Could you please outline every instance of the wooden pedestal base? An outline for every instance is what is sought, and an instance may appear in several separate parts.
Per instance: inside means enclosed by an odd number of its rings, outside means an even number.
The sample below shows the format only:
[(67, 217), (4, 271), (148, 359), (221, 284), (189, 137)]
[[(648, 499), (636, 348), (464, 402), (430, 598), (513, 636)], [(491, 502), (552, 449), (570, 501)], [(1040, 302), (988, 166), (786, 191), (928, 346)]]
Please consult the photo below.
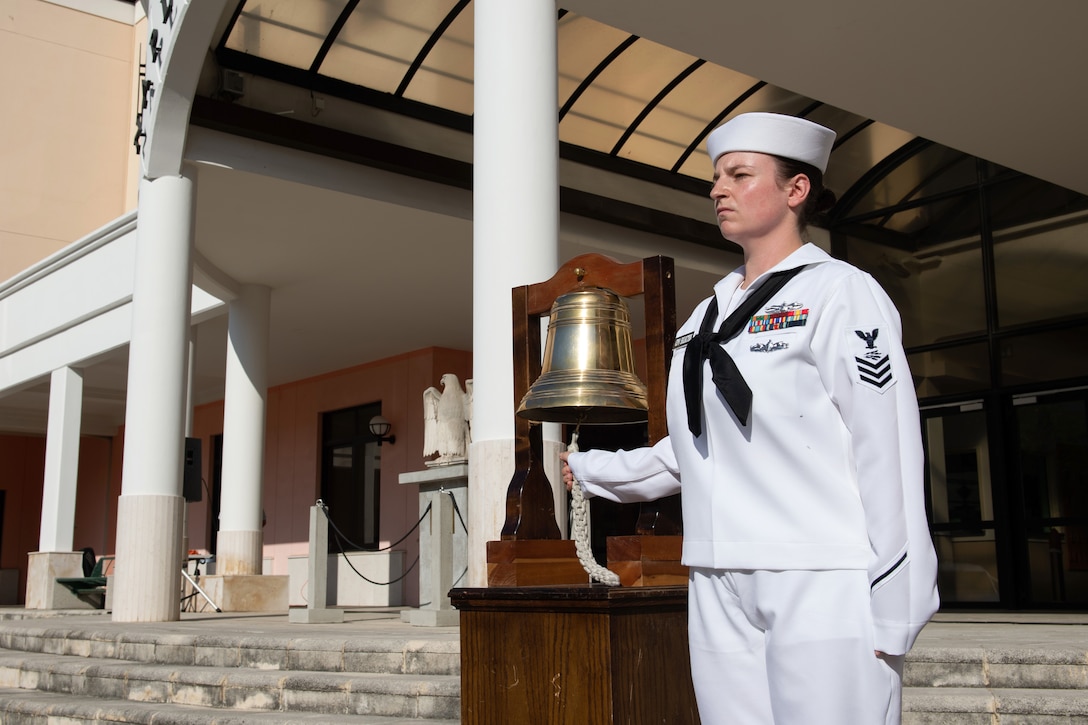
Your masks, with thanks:
[(618, 574), (622, 586), (663, 586), (686, 585), (688, 581), (688, 567), (680, 564), (683, 536), (619, 536), (607, 538), (607, 554), (608, 568)]
[(687, 644), (687, 587), (619, 587), (585, 586), (454, 589), (450, 594), (453, 605), (460, 610), (462, 725), (641, 725), (645, 724), (698, 725), (699, 721), (691, 680)]
[(589, 585), (589, 577), (577, 557), (575, 542), (570, 540), (551, 539), (547, 540), (503, 540), (487, 542), (488, 587), (574, 585)]

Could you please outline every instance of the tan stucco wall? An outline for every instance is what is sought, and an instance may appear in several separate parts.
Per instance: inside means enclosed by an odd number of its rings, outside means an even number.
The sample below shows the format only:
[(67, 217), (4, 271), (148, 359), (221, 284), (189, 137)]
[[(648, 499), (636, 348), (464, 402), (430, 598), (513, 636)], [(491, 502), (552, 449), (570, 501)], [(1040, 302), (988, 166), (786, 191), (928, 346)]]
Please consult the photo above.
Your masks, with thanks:
[(5, 280), (101, 226), (135, 208), (139, 161), (132, 146), (140, 49), (145, 25), (120, 22), (41, 0), (0, 0), (0, 147), (0, 281)]

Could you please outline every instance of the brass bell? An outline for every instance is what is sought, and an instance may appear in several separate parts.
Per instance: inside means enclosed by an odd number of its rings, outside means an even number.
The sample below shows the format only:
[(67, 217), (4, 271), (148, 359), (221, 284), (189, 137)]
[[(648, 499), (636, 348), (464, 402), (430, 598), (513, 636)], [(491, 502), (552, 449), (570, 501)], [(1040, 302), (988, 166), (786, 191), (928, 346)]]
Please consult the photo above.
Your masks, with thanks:
[(531, 421), (576, 424), (609, 424), (642, 422), (648, 417), (647, 388), (635, 374), (629, 311), (622, 298), (610, 290), (597, 287), (589, 287), (558, 297), (552, 305), (541, 372), (520, 403), (517, 415)]

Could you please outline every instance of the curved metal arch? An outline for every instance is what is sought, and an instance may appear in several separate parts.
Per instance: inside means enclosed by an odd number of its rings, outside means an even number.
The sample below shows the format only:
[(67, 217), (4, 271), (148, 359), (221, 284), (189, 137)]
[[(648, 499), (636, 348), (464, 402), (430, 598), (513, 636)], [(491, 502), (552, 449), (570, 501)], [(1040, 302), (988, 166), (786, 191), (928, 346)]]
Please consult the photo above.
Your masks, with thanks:
[(560, 123), (574, 104), (604, 70), (641, 37), (632, 34), (621, 43), (586, 76), (560, 109), (558, 119)]
[[(942, 175), (968, 156), (962, 155), (946, 162), (934, 168), (933, 171), (920, 179), (917, 184), (908, 189), (892, 206), (894, 208), (908, 204), (920, 190), (924, 188), (933, 180)], [(893, 214), (889, 214), (882, 219), (881, 224), (883, 225)]]
[(435, 29), (412, 62), (394, 93), (398, 97), (402, 97), (416, 74), (426, 58), (442, 36), (452, 23), (464, 10), (470, 4), (471, 0), (460, 0), (447, 14)]
[(693, 140), (670, 169), (674, 173), (679, 173), (679, 170), (698, 146), (702, 144), (708, 134), (727, 116), (731, 113), (745, 101), (768, 84), (764, 81), (758, 81), (738, 97), (708, 123), (704, 128)]
[(232, 11), (230, 20), (226, 24), (224, 30), (216, 46), (217, 51), (222, 50), (226, 48), (226, 43), (236, 24), (243, 11), (245, 4), (245, 0), (237, 0), (233, 11)]
[(828, 216), (829, 225), (835, 225), (845, 220), (850, 210), (888, 174), (900, 165), (930, 146), (932, 142), (919, 137), (911, 140), (873, 166), (870, 170), (860, 177), (851, 188), (845, 192)]
[(354, 12), (358, 5), (360, 0), (349, 0), (331, 27), (322, 44), (311, 63), (309, 69), (310, 73), (318, 73), (320, 68), (332, 46), (352, 13)]
[(858, 124), (844, 134), (837, 137), (832, 147), (832, 153), (859, 133), (873, 124), (874, 120), (868, 119)]
[[(940, 176), (967, 156), (962, 155), (934, 168), (932, 172), (923, 177), (893, 204), (889, 205), (889, 212), (881, 217), (877, 225), (883, 227), (897, 213), (910, 204), (912, 197), (934, 179)], [(893, 167), (887, 172), (895, 171)]]
[(623, 146), (641, 123), (663, 100), (673, 90), (696, 70), (707, 62), (698, 58), (665, 86), (643, 109), (623, 133), (610, 152), (614, 156), (618, 155)]
[(813, 101), (796, 115), (801, 118), (807, 118), (808, 115), (812, 113), (817, 109), (825, 105), (823, 101)]

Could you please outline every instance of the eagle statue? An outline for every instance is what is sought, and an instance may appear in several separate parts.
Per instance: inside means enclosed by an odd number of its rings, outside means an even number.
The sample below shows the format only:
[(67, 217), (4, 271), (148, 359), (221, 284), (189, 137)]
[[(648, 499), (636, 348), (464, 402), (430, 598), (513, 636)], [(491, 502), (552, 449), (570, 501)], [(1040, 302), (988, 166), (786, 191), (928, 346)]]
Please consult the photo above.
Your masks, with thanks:
[(437, 453), (437, 457), (424, 463), (428, 466), (442, 466), (465, 462), (471, 437), (472, 380), (467, 380), (464, 392), (457, 375), (446, 373), (441, 378), (442, 391), (432, 386), (423, 392), (424, 414), (424, 456), (428, 457)]

